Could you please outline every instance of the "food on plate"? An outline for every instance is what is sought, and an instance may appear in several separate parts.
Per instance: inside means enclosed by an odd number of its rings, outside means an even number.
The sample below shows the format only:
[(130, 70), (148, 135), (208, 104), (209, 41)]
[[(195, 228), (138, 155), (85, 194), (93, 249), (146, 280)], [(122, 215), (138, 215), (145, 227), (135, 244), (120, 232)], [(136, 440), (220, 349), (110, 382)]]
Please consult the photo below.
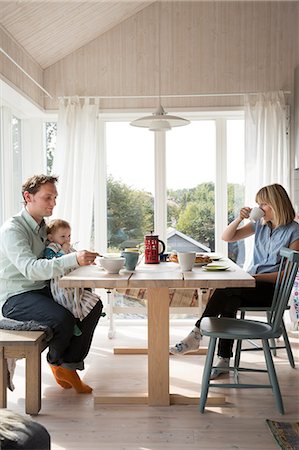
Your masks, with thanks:
[[(196, 264), (208, 264), (212, 262), (212, 259), (208, 256), (201, 253), (196, 253), (195, 265)], [(169, 256), (169, 261), (178, 263), (178, 257), (176, 253), (171, 253)]]
[(169, 256), (169, 261), (173, 262), (178, 263), (178, 257), (176, 253), (171, 253)]
[(212, 262), (212, 259), (208, 256), (200, 253), (196, 253), (195, 265), (196, 264), (208, 264)]

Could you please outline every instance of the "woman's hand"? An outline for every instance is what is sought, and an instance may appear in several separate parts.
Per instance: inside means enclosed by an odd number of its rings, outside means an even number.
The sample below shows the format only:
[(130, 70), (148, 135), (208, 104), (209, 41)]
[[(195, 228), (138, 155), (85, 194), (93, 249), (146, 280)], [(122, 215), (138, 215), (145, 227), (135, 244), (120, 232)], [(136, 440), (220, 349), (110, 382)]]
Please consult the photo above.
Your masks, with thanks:
[(254, 230), (251, 223), (244, 225), (239, 228), (240, 225), (243, 219), (248, 219), (252, 208), (247, 207), (243, 207), (240, 211), (239, 216), (233, 221), (232, 221), (224, 231), (222, 235), (222, 239), (227, 242), (234, 242), (245, 238), (254, 234)]
[(84, 251), (80, 251), (76, 252), (77, 261), (80, 266), (84, 266), (93, 264), (95, 260), (96, 257), (100, 255), (96, 252), (94, 252), (83, 250)]
[(250, 215), (251, 210), (252, 209), (248, 207), (244, 207), (240, 209), (239, 217), (241, 221), (245, 219), (248, 219)]

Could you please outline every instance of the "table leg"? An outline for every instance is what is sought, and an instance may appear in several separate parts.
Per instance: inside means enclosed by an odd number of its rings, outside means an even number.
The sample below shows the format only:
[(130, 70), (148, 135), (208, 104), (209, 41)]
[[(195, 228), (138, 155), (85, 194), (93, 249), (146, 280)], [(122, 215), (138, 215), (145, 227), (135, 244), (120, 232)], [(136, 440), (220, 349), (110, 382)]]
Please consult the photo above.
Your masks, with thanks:
[(26, 392), (25, 396), (26, 400), (26, 414), (37, 415), (41, 408), (41, 352), (39, 346), (35, 345), (36, 346), (30, 346), (26, 351)]
[(113, 310), (114, 302), (114, 290), (110, 290), (110, 289), (106, 291), (107, 293), (108, 304), (109, 310), (109, 324), (108, 337), (109, 339), (113, 339), (115, 336), (115, 329), (114, 314)]
[(148, 404), (154, 406), (167, 406), (170, 404), (169, 387), (169, 293), (168, 288), (147, 288), (148, 304), (148, 390)]

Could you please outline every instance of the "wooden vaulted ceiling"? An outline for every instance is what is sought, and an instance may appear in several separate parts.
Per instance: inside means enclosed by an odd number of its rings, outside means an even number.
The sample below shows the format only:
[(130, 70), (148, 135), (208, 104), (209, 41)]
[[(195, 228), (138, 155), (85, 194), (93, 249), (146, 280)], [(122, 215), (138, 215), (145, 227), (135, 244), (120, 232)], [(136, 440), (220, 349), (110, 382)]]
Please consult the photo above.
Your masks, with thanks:
[(87, 1), (73, 0), (47, 0), (0, 0), (0, 24), (11, 37), (26, 50), (37, 63), (44, 69), (91, 41), (154, 2), (155, 1), (129, 0), (91, 0)]

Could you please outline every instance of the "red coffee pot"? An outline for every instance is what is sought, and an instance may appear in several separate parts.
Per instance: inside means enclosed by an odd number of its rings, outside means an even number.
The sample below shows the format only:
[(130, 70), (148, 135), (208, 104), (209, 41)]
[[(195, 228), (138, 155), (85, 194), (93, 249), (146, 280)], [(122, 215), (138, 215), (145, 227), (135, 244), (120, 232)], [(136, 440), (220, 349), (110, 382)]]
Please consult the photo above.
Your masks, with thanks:
[[(158, 235), (154, 235), (153, 236), (152, 231), (150, 235), (145, 235), (144, 239), (145, 255), (145, 263), (150, 264), (155, 264), (159, 263), (159, 255), (165, 252), (165, 246), (164, 242), (158, 239)], [(162, 247), (162, 251), (160, 253), (159, 250), (159, 243), (160, 243)]]

